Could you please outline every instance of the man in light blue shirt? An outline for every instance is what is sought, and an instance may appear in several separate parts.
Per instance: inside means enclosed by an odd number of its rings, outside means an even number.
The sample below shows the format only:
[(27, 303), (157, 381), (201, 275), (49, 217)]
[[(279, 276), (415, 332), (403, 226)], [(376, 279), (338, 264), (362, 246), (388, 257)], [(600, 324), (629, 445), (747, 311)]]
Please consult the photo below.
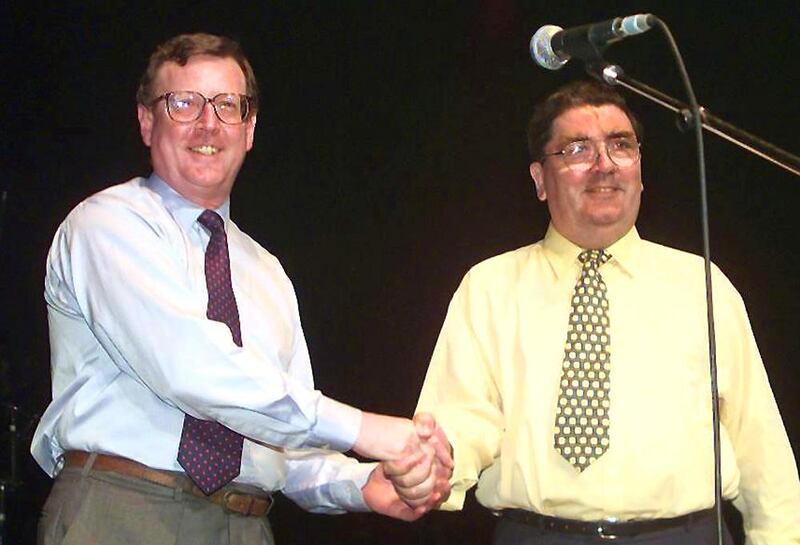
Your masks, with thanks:
[[(48, 257), (45, 289), (51, 340), (53, 398), (35, 434), (31, 450), (36, 460), (56, 481), (40, 523), (40, 543), (229, 543), (273, 543), (266, 514), (271, 504), (270, 492), (280, 490), (304, 508), (319, 512), (372, 510), (411, 521), (441, 501), (449, 490), (442, 468), (452, 464), (443, 436), (431, 419), (410, 420), (367, 413), (328, 398), (315, 388), (293, 287), (277, 260), (238, 228), (229, 216), (229, 196), (245, 155), (252, 147), (258, 108), (256, 83), (251, 66), (235, 42), (215, 35), (180, 35), (162, 44), (152, 56), (137, 94), (141, 136), (151, 153), (154, 174), (108, 188), (80, 203), (58, 228)], [(215, 460), (234, 460), (239, 475), (217, 490), (201, 491), (178, 459), (187, 420), (209, 423), (224, 437), (240, 445)], [(227, 244), (225, 274), (241, 339), (234, 343), (231, 324), (211, 318), (206, 249), (218, 233)], [(337, 452), (351, 449), (368, 459), (404, 460), (426, 476), (413, 508), (400, 501), (378, 465), (358, 463)], [(213, 233), (197, 219), (205, 212), (221, 220), (225, 232)], [(218, 462), (199, 460), (202, 470), (213, 473)], [(199, 451), (214, 451), (216, 445), (207, 436)]]

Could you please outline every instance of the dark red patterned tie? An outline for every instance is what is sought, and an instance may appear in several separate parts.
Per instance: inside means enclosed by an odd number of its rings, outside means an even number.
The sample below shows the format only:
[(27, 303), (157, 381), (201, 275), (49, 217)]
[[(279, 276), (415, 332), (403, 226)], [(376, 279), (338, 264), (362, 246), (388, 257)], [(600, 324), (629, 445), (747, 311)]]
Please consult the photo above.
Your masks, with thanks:
[[(177, 459), (188, 475), (205, 494), (209, 495), (233, 480), (240, 472), (243, 440), (242, 436), (217, 422), (197, 419), (187, 414), (184, 421)], [(211, 234), (205, 255), (205, 272), (208, 295), (207, 318), (224, 323), (230, 328), (235, 345), (242, 346), (239, 316), (231, 281), (229, 253), (223, 219), (213, 210), (205, 210), (198, 218), (199, 223), (206, 227)]]

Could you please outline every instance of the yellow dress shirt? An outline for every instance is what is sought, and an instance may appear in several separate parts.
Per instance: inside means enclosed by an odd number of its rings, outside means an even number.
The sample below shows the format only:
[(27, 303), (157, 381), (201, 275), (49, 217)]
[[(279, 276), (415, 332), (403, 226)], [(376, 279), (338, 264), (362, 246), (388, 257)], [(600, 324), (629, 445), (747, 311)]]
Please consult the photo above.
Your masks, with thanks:
[[(551, 227), (541, 242), (488, 259), (469, 270), (453, 298), (431, 360), (417, 410), (432, 412), (451, 440), (455, 455), (452, 495), (443, 509), (460, 509), (467, 489), (477, 482), (476, 499), (489, 509), (519, 508), (565, 518), (594, 520), (617, 516), (620, 520), (670, 518), (713, 506), (713, 456), (705, 293), (702, 258), (640, 239), (635, 228), (606, 250), (613, 256), (600, 270), (608, 289), (611, 367), (609, 449), (581, 474), (553, 449), (554, 422), (572, 292), (581, 268), (576, 256), (582, 251)], [(715, 266), (713, 279), (721, 416), (723, 492), (743, 513), (749, 545), (800, 544), (800, 485), (797, 468), (739, 293)]]

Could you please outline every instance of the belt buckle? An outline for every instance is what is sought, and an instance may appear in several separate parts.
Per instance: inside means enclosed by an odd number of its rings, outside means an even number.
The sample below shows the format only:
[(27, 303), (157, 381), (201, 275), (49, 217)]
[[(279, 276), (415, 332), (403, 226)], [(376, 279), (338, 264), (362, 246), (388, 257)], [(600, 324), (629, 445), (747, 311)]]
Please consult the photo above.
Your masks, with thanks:
[(619, 521), (616, 517), (610, 517), (600, 522), (597, 527), (597, 533), (599, 538), (603, 540), (616, 540), (618, 537), (618, 535), (611, 533), (605, 533), (608, 531), (605, 527), (606, 524), (613, 524)]
[[(221, 503), (224, 511), (229, 514), (238, 514), (248, 516), (253, 506), (254, 500), (252, 496), (242, 494), (234, 490), (228, 490), (223, 495)], [(249, 500), (246, 511), (242, 511), (241, 509), (235, 509), (230, 505), (234, 497), (241, 497), (244, 496)]]

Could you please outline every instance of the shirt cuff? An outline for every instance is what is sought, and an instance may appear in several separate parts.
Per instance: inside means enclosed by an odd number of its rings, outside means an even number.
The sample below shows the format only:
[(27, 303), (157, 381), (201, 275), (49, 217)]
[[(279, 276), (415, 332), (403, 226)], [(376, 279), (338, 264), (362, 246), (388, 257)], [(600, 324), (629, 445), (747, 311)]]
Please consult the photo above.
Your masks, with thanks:
[(357, 464), (353, 464), (343, 469), (338, 478), (348, 480), (352, 487), (352, 493), (346, 493), (343, 489), (336, 492), (334, 498), (339, 507), (348, 512), (369, 512), (371, 510), (364, 500), (362, 490), (369, 478), (371, 474), (377, 466), (377, 463), (361, 463)]
[(356, 441), (361, 427), (362, 411), (334, 400), (323, 395), (318, 402), (316, 423), (311, 430), (311, 440), (314, 445), (342, 452), (350, 450)]

